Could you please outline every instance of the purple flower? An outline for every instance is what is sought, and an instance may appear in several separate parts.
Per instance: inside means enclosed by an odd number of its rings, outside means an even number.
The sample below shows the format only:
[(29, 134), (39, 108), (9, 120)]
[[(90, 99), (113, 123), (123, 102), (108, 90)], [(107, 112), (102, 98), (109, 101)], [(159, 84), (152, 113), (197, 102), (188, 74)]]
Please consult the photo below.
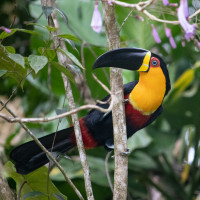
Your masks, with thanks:
[(176, 44), (173, 37), (171, 33), (171, 29), (170, 29), (166, 27), (165, 28), (165, 33), (166, 35), (169, 39), (169, 41), (172, 47), (175, 48), (176, 48)]
[(174, 7), (178, 7), (178, 3), (170, 3), (169, 6)]
[(156, 29), (154, 25), (152, 23), (151, 27), (152, 25), (152, 33), (154, 38), (156, 42), (157, 43), (161, 43), (161, 40)]
[(170, 29), (166, 27), (165, 28), (165, 33), (167, 37), (170, 37), (171, 35), (171, 29)]
[(169, 40), (172, 47), (173, 48), (175, 49), (177, 47), (173, 37), (171, 37), (173, 36), (169, 37)]
[(169, 4), (169, 1), (167, 0), (163, 0), (163, 4), (166, 6), (170, 5)]
[(94, 10), (91, 23), (91, 26), (95, 32), (100, 33), (100, 32), (102, 28), (102, 23), (103, 25), (101, 14), (98, 8), (98, 2), (95, 2)]
[(0, 29), (1, 29), (6, 32), (9, 33), (13, 32), (9, 29), (3, 26), (1, 26)]
[(187, 0), (181, 0), (180, 3), (180, 5), (178, 9), (178, 17), (180, 24), (184, 30), (185, 32), (185, 36), (186, 40), (188, 40), (194, 36), (194, 34), (196, 26), (194, 25), (189, 24), (186, 18), (187, 17), (189, 16), (188, 9), (188, 7)]
[(181, 45), (182, 43), (182, 47), (185, 47), (185, 40), (182, 40)]
[(180, 4), (181, 2), (183, 4), (183, 8), (184, 12), (186, 18), (189, 17), (189, 13), (188, 2), (187, 0), (181, 0)]
[(200, 42), (198, 40), (197, 42), (197, 46), (200, 51)]
[(138, 15), (135, 16), (138, 20), (143, 21), (144, 21), (144, 18), (142, 16)]

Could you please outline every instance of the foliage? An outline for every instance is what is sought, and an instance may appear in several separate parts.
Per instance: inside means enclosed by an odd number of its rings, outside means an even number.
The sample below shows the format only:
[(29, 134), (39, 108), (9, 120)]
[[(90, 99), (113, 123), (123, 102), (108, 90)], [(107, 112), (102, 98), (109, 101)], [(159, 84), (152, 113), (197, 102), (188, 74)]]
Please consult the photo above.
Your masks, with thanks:
[[(131, 199), (148, 199), (149, 191), (155, 188), (167, 199), (180, 199), (185, 200), (199, 198), (200, 190), (200, 148), (199, 144), (200, 138), (200, 109), (199, 105), (200, 93), (200, 54), (193, 41), (186, 42), (186, 47), (182, 46), (183, 35), (179, 25), (166, 25), (171, 29), (177, 45), (176, 49), (172, 48), (164, 32), (164, 24), (153, 21), (138, 11), (133, 11), (124, 24), (120, 32), (122, 47), (138, 47), (148, 49), (161, 55), (168, 65), (172, 86), (171, 91), (164, 103), (164, 112), (154, 124), (138, 132), (129, 139), (129, 147), (131, 151), (129, 158), (129, 179), (128, 192)], [(75, 100), (78, 106), (83, 104), (79, 88), (76, 87), (74, 78), (71, 72), (57, 62), (56, 49), (68, 56), (74, 64), (71, 68), (77, 72), (82, 73), (83, 64), (81, 60), (81, 51), (84, 55), (85, 77), (94, 99), (101, 99), (107, 94), (93, 78), (91, 74), (95, 73), (102, 82), (109, 87), (109, 80), (107, 71), (99, 70), (93, 73), (92, 66), (97, 57), (106, 51), (106, 42), (105, 29), (99, 34), (92, 31), (90, 25), (94, 3), (90, 1), (69, 0), (56, 2), (61, 12), (57, 11), (57, 16), (60, 23), (61, 33), (58, 37), (66, 42), (69, 51), (62, 50), (59, 46), (57, 49), (52, 48), (52, 39), (49, 32), (56, 31), (47, 25), (47, 21), (44, 15), (35, 23), (30, 23), (24, 28), (11, 28), (12, 33), (1, 32), (0, 37), (2, 42), (0, 46), (0, 94), (9, 98), (14, 88), (18, 88), (14, 95), (14, 98), (20, 97), (25, 117), (33, 117), (54, 115), (57, 108), (67, 107), (67, 102), (64, 103), (64, 87), (61, 72), (65, 74), (71, 81)], [(107, 181), (104, 165), (106, 152), (102, 147), (87, 151), (95, 199), (112, 199), (112, 194)], [(33, 195), (38, 195), (37, 199), (43, 199), (42, 194), (46, 194), (47, 171), (44, 167), (35, 171), (36, 177), (20, 176), (15, 172), (10, 161), (5, 167), (8, 174), (16, 183), (17, 192), (25, 179), (29, 183), (24, 186), (21, 194), (26, 199), (34, 199)], [(77, 199), (76, 195), (64, 180), (58, 169), (54, 168), (50, 174), (52, 183), (49, 179), (48, 191), (52, 194), (52, 199)], [(70, 155), (73, 161), (62, 158), (59, 162), (81, 192), (85, 194), (84, 188), (83, 173), (76, 149)], [(57, 121), (51, 123), (35, 124), (28, 124), (28, 126), (38, 137), (56, 130)], [(159, 17), (158, 10), (162, 12), (167, 20), (177, 20), (175, 8), (164, 7), (160, 0), (151, 9), (152, 13)], [(23, 54), (13, 43), (20, 33), (22, 38), (26, 36), (30, 41), (30, 49)], [(42, 12), (40, 1), (29, 2), (29, 10), (32, 17), (38, 18)], [(120, 26), (132, 9), (116, 6), (117, 21)], [(151, 23), (156, 26), (162, 42), (161, 44), (156, 44), (151, 33)], [(124, 84), (138, 77), (136, 73), (124, 71)], [(18, 131), (12, 130), (6, 144), (6, 150), (11, 151), (13, 136), (17, 135)], [(69, 119), (63, 119), (59, 124), (59, 129), (65, 128), (71, 123)], [(109, 158), (109, 172), (113, 180), (113, 159)], [(31, 138), (25, 135), (20, 144)], [(144, 22), (139, 21), (137, 15), (142, 15)], [(189, 1), (191, 9), (195, 7), (193, 2)], [(80, 117), (84, 115), (86, 111), (79, 112)], [(195, 23), (200, 21), (198, 15)], [(43, 177), (40, 183), (40, 176)], [(33, 181), (37, 179), (37, 184)], [(13, 183), (11, 187), (15, 188)]]
[[(17, 194), (20, 194), (22, 200), (26, 199), (28, 200), (32, 200), (36, 198), (36, 196), (38, 200), (45, 200), (49, 198), (53, 200), (58, 200), (57, 196), (63, 197), (61, 198), (64, 200), (68, 199), (63, 195), (61, 194), (48, 177), (48, 169), (44, 166), (39, 169), (38, 170), (31, 173), (23, 176), (17, 173), (14, 166), (11, 162), (7, 162), (5, 166), (5, 170), (6, 176), (12, 178), (16, 182), (16, 186)], [(41, 177), (42, 174), (42, 179)]]

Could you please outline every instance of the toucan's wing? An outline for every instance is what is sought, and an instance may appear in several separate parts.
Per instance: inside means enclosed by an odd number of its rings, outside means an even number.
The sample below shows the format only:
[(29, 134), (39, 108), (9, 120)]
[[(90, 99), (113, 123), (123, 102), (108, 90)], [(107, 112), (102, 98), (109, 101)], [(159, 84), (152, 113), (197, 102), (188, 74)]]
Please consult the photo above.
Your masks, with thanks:
[[(112, 116), (112, 112), (104, 113), (97, 110), (93, 109), (84, 117), (84, 120), (92, 135), (97, 142), (98, 140), (100, 145), (104, 145), (106, 140), (112, 138), (113, 138), (113, 133)], [(130, 93), (138, 82), (139, 81), (134, 81), (124, 85), (124, 96)], [(103, 108), (107, 108), (109, 107), (109, 103), (101, 104), (98, 103), (97, 105)], [(110, 95), (107, 95), (104, 99), (100, 100), (106, 102), (110, 97)]]
[[(86, 115), (95, 115), (96, 119), (95, 117), (95, 120), (99, 121), (100, 120), (104, 120), (102, 119), (110, 114), (107, 113), (103, 113), (97, 110), (93, 109)], [(129, 83), (128, 83), (123, 86), (124, 92), (124, 96), (128, 95), (126, 94), (130, 94), (130, 93), (138, 82), (139, 81), (134, 81)], [(96, 105), (102, 108), (106, 108), (105, 109), (109, 107), (109, 101), (108, 103), (102, 104), (99, 103), (97, 104)], [(100, 101), (105, 102), (107, 102), (109, 100), (110, 96), (111, 95), (108, 95)], [(109, 112), (110, 113), (111, 115), (111, 112)], [(97, 119), (98, 117), (98, 120)]]

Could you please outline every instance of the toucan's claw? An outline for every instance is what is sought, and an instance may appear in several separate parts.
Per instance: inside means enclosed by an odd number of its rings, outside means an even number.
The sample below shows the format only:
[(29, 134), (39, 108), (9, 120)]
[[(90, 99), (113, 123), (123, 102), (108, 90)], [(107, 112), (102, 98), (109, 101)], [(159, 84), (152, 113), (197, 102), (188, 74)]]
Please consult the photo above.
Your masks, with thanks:
[(128, 99), (124, 99), (124, 104), (126, 104), (129, 100)]
[(123, 156), (128, 156), (130, 154), (130, 150), (128, 149), (127, 148), (125, 152), (123, 152), (119, 153)]

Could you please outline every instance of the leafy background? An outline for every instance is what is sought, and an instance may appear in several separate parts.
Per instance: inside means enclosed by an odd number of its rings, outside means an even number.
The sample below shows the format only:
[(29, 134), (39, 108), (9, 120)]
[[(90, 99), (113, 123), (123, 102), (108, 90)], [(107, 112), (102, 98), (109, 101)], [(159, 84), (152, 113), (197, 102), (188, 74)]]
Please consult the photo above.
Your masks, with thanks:
[[(172, 86), (172, 90), (164, 102), (164, 113), (150, 126), (136, 133), (129, 141), (129, 147), (131, 151), (129, 158), (129, 176), (128, 193), (129, 199), (150, 199), (152, 192), (161, 192), (164, 199), (200, 199), (200, 158), (199, 154), (200, 148), (200, 109), (199, 105), (200, 99), (200, 54), (193, 41), (186, 42), (185, 47), (181, 46), (184, 35), (179, 25), (166, 25), (171, 29), (177, 45), (176, 49), (172, 48), (164, 32), (164, 24), (153, 21), (134, 10), (120, 31), (121, 47), (138, 47), (148, 49), (161, 55), (167, 63)], [(9, 27), (15, 15), (16, 19), (11, 34), (1, 33), (2, 45), (0, 49), (1, 64), (0, 69), (0, 98), (6, 100), (15, 91), (8, 106), (13, 108), (20, 116), (33, 117), (56, 115), (56, 109), (61, 109), (64, 101), (64, 88), (60, 72), (64, 72), (62, 66), (58, 66), (55, 51), (51, 49), (51, 42), (49, 35), (51, 28), (47, 26), (47, 21), (44, 15), (36, 21), (36, 24), (24, 24), (39, 17), (42, 12), (40, 1), (17, 1), (16, 9), (12, 1), (1, 0), (0, 5), (1, 26)], [(96, 83), (91, 74), (95, 73), (101, 81), (109, 87), (108, 71), (98, 70), (92, 72), (92, 66), (96, 58), (106, 51), (106, 36), (104, 27), (100, 34), (95, 33), (90, 26), (94, 5), (94, 1), (60, 0), (56, 3), (62, 12), (56, 12), (60, 24), (61, 34), (68, 34), (65, 39), (69, 52), (75, 56), (81, 63), (81, 45), (84, 40), (89, 46), (84, 45), (85, 72), (86, 80), (94, 99), (102, 99), (107, 93)], [(112, 193), (109, 187), (104, 166), (106, 152), (103, 148), (98, 148), (87, 151), (95, 199), (112, 199)], [(37, 171), (33, 180), (28, 177), (22, 177), (16, 174), (11, 163), (6, 163), (5, 168), (11, 188), (18, 190), (24, 179), (29, 179), (27, 186), (23, 188), (22, 196), (27, 199), (47, 199), (46, 195), (47, 181), (43, 183), (39, 182), (41, 174), (47, 173), (45, 167)], [(5, 122), (0, 123), (1, 152), (6, 152), (2, 162), (8, 161), (10, 150), (15, 146), (30, 140), (26, 133), (17, 124), (11, 125)], [(49, 184), (49, 190), (53, 199), (78, 199), (70, 187), (64, 180), (58, 169), (54, 168), (51, 172), (52, 188)], [(85, 196), (83, 176), (77, 150), (69, 154), (73, 161), (63, 158), (59, 161), (68, 175)], [(169, 20), (177, 20), (176, 8), (164, 7), (161, 0), (148, 9), (153, 14), (160, 18), (164, 17)], [(58, 121), (40, 124), (27, 124), (30, 129), (39, 137), (55, 131)], [(119, 28), (131, 10), (131, 9), (116, 6), (117, 21)], [(78, 106), (83, 104), (79, 91), (73, 82), (73, 76), (64, 71), (71, 81), (75, 100)], [(124, 84), (138, 78), (138, 74), (123, 70)], [(155, 25), (159, 33), (162, 43), (156, 44), (151, 33), (151, 24)], [(190, 14), (200, 7), (200, 1), (189, 1)], [(66, 128), (70, 123), (70, 119), (63, 119), (59, 125), (59, 129)], [(114, 166), (112, 157), (109, 161), (109, 170), (112, 179)], [(192, 21), (199, 26), (199, 15)], [(143, 22), (137, 19), (137, 14), (145, 18)], [(44, 64), (38, 66), (36, 61), (42, 60)], [(199, 39), (199, 28), (196, 32), (196, 38)], [(84, 115), (86, 111), (79, 112), (80, 117)], [(28, 72), (32, 73), (25, 78)], [(64, 108), (67, 109), (67, 101)], [(126, 2), (134, 3), (130, 0)], [(40, 187), (41, 183), (45, 187)], [(99, 3), (101, 12), (101, 4)]]

